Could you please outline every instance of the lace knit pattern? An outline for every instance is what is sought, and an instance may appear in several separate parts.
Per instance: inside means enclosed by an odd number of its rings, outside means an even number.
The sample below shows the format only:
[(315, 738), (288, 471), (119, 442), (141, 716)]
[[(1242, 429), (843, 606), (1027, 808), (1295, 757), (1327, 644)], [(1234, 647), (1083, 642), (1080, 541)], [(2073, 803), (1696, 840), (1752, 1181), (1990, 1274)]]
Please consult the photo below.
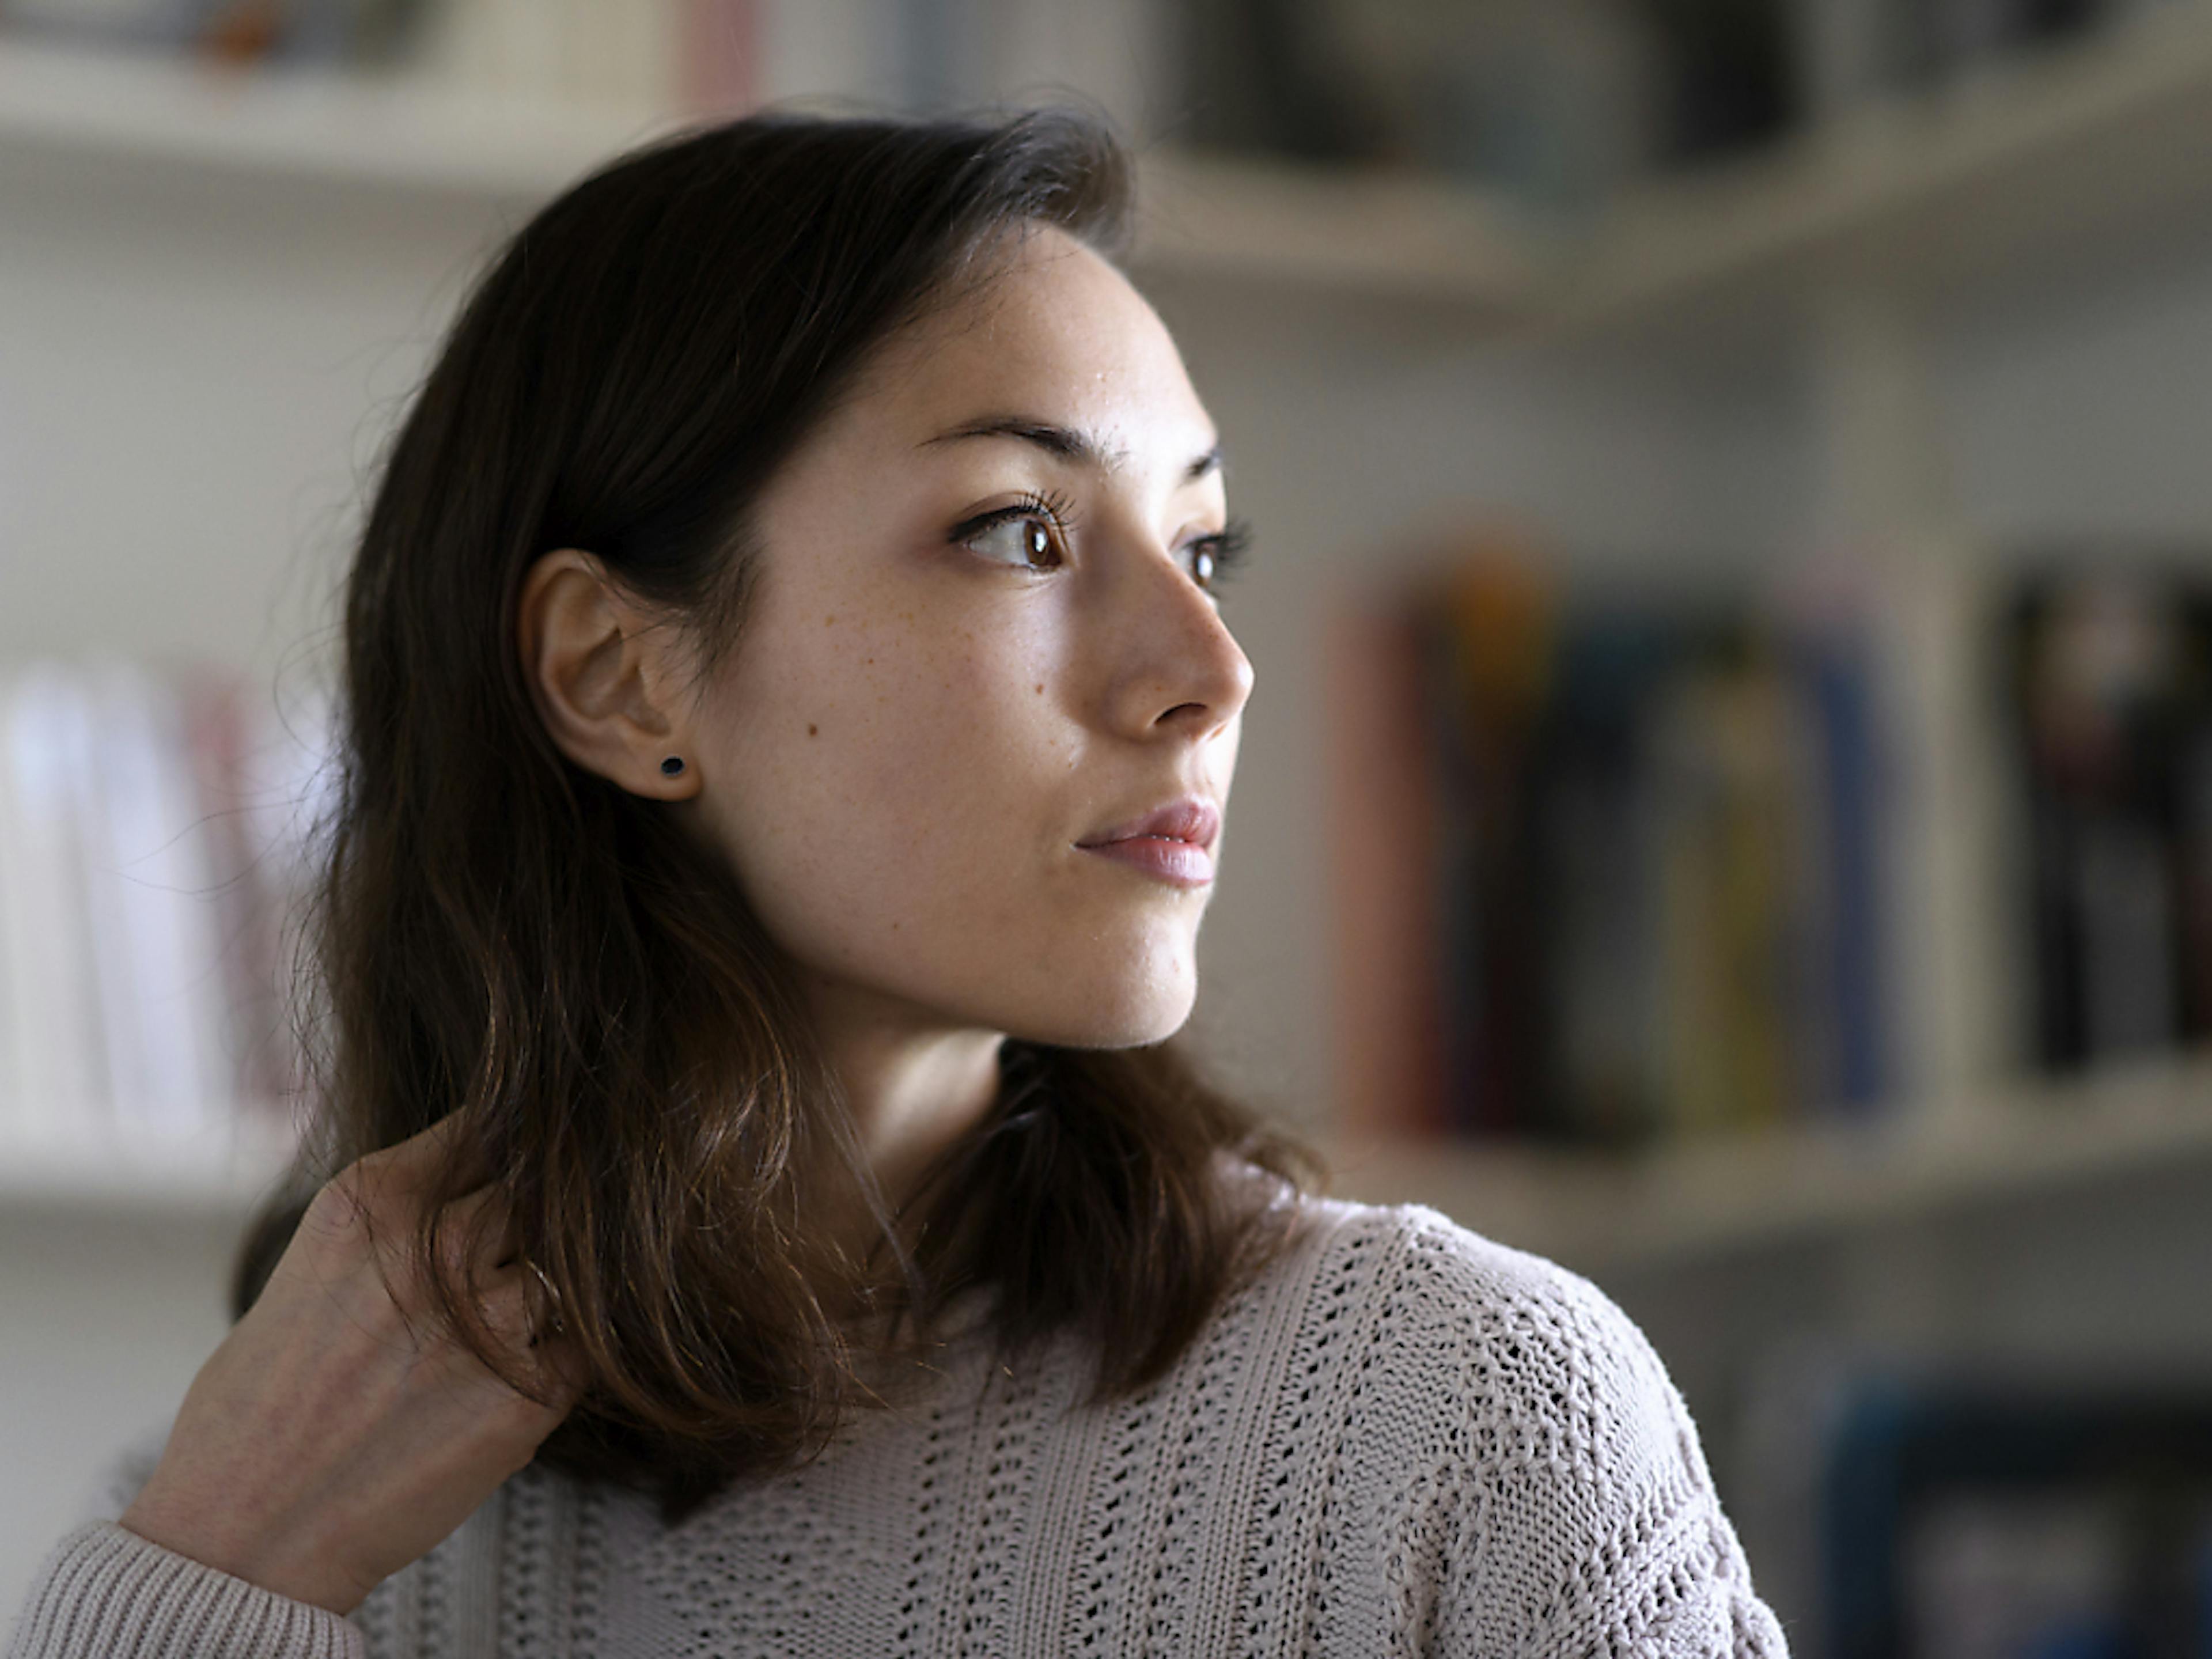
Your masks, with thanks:
[[(785, 1656), (1234, 1655), (1256, 1659), (1513, 1655), (1529, 1659), (1784, 1659), (1784, 1633), (1756, 1593), (1681, 1398), (1640, 1330), (1589, 1281), (1540, 1258), (1494, 1243), (1425, 1208), (1313, 1200), (1321, 1224), (1309, 1242), (1225, 1308), (1170, 1374), (1139, 1397), (1101, 1409), (1077, 1406), (1085, 1367), (1065, 1344), (1018, 1376), (991, 1365), (981, 1341), (956, 1341), (933, 1395), (901, 1414), (862, 1419), (809, 1469), (732, 1491), (672, 1529), (635, 1496), (526, 1469), (433, 1553), (380, 1588), (349, 1620), (362, 1659), (645, 1659)], [(96, 1574), (69, 1562), (103, 1536), (95, 1527), (64, 1541), (32, 1598), (97, 1590)], [(90, 1659), (92, 1651), (39, 1633), (94, 1626), (64, 1610), (18, 1635), (18, 1659)], [(325, 1650), (255, 1648), (277, 1659)]]

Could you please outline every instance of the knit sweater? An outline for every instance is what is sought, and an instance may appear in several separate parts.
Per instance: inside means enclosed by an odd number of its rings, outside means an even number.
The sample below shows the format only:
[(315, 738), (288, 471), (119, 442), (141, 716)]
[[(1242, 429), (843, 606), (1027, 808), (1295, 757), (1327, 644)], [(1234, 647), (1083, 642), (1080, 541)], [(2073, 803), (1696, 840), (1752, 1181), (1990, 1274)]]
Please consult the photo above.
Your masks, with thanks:
[(452, 1535), (343, 1617), (276, 1595), (96, 1520), (61, 1540), (36, 1578), (15, 1632), (12, 1659), (753, 1659), (757, 1656), (1358, 1656), (1785, 1659), (1778, 1622), (1755, 1594), (1684, 1402), (1641, 1330), (1591, 1282), (1544, 1259), (1488, 1241), (1430, 1208), (1312, 1199), (1319, 1225), (1258, 1281), (1225, 1304), (1167, 1376), (1134, 1400), (1080, 1407), (1079, 1351), (1062, 1344), (1017, 1373), (990, 1364), (972, 1320), (921, 1406), (862, 1418), (807, 1468), (734, 1487), (672, 1528), (641, 1495), (530, 1467), (506, 1483)]

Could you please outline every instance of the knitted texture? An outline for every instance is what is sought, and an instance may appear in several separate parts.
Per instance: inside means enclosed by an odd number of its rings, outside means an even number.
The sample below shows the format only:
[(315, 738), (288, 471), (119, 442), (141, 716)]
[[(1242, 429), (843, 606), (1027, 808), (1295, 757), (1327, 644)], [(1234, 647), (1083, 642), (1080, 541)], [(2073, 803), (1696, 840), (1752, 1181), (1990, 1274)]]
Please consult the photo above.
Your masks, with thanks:
[[(1319, 1224), (1304, 1243), (1222, 1310), (1168, 1376), (1131, 1401), (1080, 1407), (1085, 1367), (1072, 1338), (1016, 1373), (992, 1364), (978, 1325), (957, 1338), (922, 1404), (854, 1420), (810, 1468), (732, 1489), (672, 1529), (640, 1495), (526, 1468), (432, 1553), (381, 1585), (343, 1626), (360, 1648), (331, 1646), (330, 1615), (263, 1595), (249, 1649), (228, 1634), (248, 1615), (219, 1575), (106, 1528), (73, 1535), (45, 1569), (13, 1651), (21, 1659), (142, 1659), (176, 1653), (392, 1659), (662, 1659), (864, 1655), (872, 1659), (955, 1659), (958, 1656), (1475, 1656), (1546, 1659), (1785, 1659), (1783, 1632), (1757, 1595), (1680, 1396), (1641, 1331), (1587, 1279), (1482, 1237), (1430, 1209), (1310, 1200)], [(228, 1609), (219, 1642), (179, 1644), (179, 1619), (216, 1601)]]
[(160, 1547), (116, 1525), (102, 1522), (82, 1527), (58, 1545), (32, 1586), (9, 1651), (12, 1659), (48, 1659), (48, 1656), (83, 1656), (86, 1659), (363, 1659), (365, 1650), (358, 1630), (329, 1611), (291, 1600)]

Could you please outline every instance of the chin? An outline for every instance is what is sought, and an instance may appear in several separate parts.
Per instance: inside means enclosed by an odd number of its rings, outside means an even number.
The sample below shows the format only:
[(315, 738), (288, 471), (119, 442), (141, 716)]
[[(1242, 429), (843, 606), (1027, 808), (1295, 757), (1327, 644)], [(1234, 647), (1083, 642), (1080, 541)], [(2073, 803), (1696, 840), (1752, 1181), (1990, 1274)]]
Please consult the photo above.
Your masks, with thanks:
[(1195, 981), (1187, 978), (1165, 985), (1156, 982), (1104, 989), (1097, 995), (1051, 1010), (1030, 1009), (1027, 1018), (1010, 1023), (1006, 1029), (1023, 1040), (1060, 1047), (1105, 1048), (1139, 1047), (1162, 1042), (1175, 1035), (1188, 1022), (1194, 1002)]

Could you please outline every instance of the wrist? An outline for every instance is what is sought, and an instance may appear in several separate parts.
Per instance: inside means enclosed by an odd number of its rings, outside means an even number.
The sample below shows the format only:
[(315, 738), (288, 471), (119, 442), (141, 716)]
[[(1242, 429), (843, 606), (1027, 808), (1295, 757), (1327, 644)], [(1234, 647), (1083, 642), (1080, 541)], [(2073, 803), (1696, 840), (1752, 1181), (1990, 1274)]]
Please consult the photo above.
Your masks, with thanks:
[(143, 1493), (118, 1518), (116, 1524), (151, 1545), (266, 1591), (344, 1617), (359, 1607), (369, 1587), (355, 1585), (343, 1573), (223, 1536), (219, 1531), (172, 1511), (160, 1498)]

